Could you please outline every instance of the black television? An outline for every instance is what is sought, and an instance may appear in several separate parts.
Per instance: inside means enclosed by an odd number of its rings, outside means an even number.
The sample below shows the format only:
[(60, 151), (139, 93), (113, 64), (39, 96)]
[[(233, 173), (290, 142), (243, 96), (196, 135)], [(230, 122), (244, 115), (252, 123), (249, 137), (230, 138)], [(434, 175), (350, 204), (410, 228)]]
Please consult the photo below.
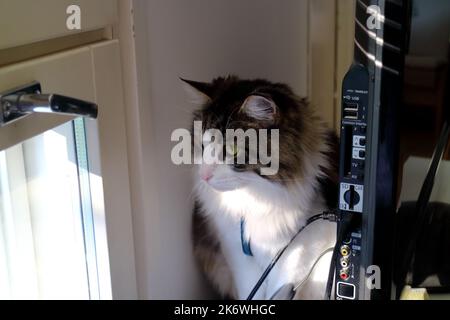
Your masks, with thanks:
[(334, 252), (331, 269), (327, 296), (340, 300), (390, 299), (396, 297), (393, 282), (393, 268), (395, 216), (397, 201), (398, 158), (399, 150), (399, 113), (402, 96), (404, 62), (408, 47), (411, 15), (411, 0), (357, 0), (355, 16), (354, 61), (343, 81), (342, 94), (340, 160), (339, 175), (340, 179), (339, 208), (341, 220), (338, 224), (338, 241)]

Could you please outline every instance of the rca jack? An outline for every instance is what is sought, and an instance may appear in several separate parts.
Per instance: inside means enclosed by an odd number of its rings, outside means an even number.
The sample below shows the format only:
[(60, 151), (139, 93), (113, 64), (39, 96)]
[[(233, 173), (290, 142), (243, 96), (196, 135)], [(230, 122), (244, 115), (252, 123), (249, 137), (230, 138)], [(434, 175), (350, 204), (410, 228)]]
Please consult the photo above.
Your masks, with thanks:
[(342, 268), (348, 268), (350, 264), (349, 261), (348, 257), (342, 257), (340, 260), (340, 264)]
[(346, 257), (350, 255), (351, 251), (349, 246), (345, 245), (343, 245), (342, 247), (341, 245), (340, 252), (343, 257)]
[(349, 279), (350, 275), (349, 274), (349, 268), (344, 268), (340, 270), (339, 275), (341, 279), (345, 281)]

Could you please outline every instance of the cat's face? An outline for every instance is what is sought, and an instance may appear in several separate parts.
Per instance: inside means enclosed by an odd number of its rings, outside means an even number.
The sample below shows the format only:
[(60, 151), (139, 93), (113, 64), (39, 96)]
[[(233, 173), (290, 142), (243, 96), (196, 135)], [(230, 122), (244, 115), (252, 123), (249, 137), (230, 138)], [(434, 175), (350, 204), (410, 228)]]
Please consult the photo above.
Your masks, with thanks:
[[(275, 84), (262, 80), (240, 80), (235, 77), (217, 78), (211, 83), (202, 83), (184, 80), (187, 84), (192, 97), (202, 108), (194, 113), (194, 121), (201, 122), (202, 139), (198, 141), (194, 148), (201, 150), (197, 155), (203, 158), (195, 160), (198, 165), (198, 178), (204, 183), (219, 191), (229, 191), (249, 186), (261, 186), (268, 183), (278, 183), (285, 184), (292, 180), (299, 171), (301, 166), (300, 158), (301, 151), (297, 148), (301, 134), (302, 123), (301, 119), (300, 101), (296, 99), (289, 88), (280, 84)], [(244, 141), (230, 135), (230, 130), (234, 130), (235, 135), (244, 133)], [(199, 141), (204, 142), (199, 147)], [(218, 137), (221, 133), (222, 138)]]

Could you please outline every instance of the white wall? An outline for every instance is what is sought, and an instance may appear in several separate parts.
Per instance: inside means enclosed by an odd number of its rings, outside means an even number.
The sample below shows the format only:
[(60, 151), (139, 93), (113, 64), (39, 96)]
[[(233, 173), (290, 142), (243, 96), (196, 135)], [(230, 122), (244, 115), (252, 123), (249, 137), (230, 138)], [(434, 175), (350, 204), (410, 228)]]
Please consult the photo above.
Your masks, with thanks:
[[(405, 163), (403, 170), (403, 178), (400, 198), (402, 202), (407, 201), (417, 201), (423, 182), (427, 174), (430, 164), (431, 158), (410, 157)], [(450, 175), (450, 161), (442, 160), (437, 173), (432, 193), (430, 197), (430, 201), (448, 203), (450, 204), (450, 190), (448, 187), (448, 182)]]
[(133, 223), (135, 239), (137, 277), (140, 298), (196, 298), (208, 296), (208, 291), (195, 266), (191, 251), (190, 232), (192, 180), (189, 167), (177, 167), (171, 163), (170, 154), (173, 144), (170, 140), (171, 131), (180, 127), (189, 127), (192, 109), (177, 77), (206, 81), (220, 75), (235, 74), (244, 77), (262, 77), (288, 83), (300, 95), (307, 95), (307, 22), (307, 0), (285, 0), (281, 1), (265, 0), (188, 0), (134, 0), (136, 57), (138, 66), (139, 114), (131, 114), (128, 131), (139, 140), (130, 143), (130, 162), (132, 167)]

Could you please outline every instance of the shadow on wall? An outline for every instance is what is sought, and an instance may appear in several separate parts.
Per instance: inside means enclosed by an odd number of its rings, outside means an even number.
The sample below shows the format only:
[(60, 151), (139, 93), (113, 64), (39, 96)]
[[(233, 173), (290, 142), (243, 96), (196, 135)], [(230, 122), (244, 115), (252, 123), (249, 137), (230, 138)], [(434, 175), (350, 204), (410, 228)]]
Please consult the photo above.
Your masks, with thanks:
[(448, 47), (450, 38), (450, 1), (446, 0), (435, 0), (431, 1), (427, 0), (413, 0), (412, 25), (412, 33), (410, 47), (410, 54), (420, 56), (436, 56), (443, 59), (447, 58)]

